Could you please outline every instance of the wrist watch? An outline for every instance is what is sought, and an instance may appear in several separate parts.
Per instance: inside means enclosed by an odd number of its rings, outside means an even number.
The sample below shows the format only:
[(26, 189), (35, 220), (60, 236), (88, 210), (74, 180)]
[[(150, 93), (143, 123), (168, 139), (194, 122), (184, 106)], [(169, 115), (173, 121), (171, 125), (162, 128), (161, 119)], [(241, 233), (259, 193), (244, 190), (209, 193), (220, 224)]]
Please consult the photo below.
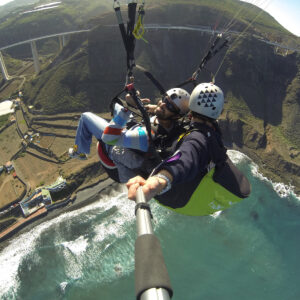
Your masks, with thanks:
[(159, 195), (163, 194), (171, 189), (171, 183), (170, 179), (166, 176), (160, 173), (158, 173), (153, 176), (155, 177), (161, 178), (165, 180), (166, 180), (167, 184), (161, 192), (157, 194)]

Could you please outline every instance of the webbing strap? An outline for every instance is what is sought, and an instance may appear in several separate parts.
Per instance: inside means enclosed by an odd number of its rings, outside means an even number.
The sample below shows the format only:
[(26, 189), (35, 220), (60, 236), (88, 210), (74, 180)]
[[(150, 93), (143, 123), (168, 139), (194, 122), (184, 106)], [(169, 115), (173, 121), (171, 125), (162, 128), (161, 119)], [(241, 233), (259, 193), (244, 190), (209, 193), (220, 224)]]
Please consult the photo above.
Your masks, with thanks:
[(135, 215), (137, 214), (137, 210), (140, 209), (144, 209), (148, 210), (148, 211), (150, 215), (151, 219), (153, 219), (153, 216), (151, 211), (150, 206), (149, 204), (144, 202), (139, 202), (141, 203), (137, 203), (135, 207)]
[(135, 45), (135, 38), (133, 34), (134, 26), (135, 22), (136, 8), (137, 4), (134, 0), (128, 4), (128, 14), (127, 31), (125, 28), (120, 8), (120, 5), (118, 0), (114, 0), (114, 8), (116, 15), (123, 42), (126, 51), (127, 59), (127, 84), (129, 76), (132, 76), (132, 70), (135, 65), (134, 53)]
[(116, 15), (118, 23), (122, 38), (124, 46), (127, 53), (127, 47), (128, 49), (127, 43), (126, 32), (125, 27), (122, 16), (120, 8), (120, 5), (118, 0), (114, 0), (114, 8)]
[(135, 45), (135, 38), (133, 34), (134, 27), (135, 23), (136, 10), (137, 2), (133, 2), (128, 4), (128, 13), (127, 32), (127, 47), (128, 45), (127, 52), (127, 68), (128, 72), (127, 76), (129, 77), (132, 76), (132, 70), (135, 65), (134, 53)]
[(144, 107), (143, 104), (137, 95), (137, 91), (135, 89), (133, 84), (128, 84), (126, 87), (126, 91), (130, 93), (135, 102), (137, 107), (142, 114), (145, 125), (150, 143), (150, 145), (152, 144), (153, 146), (153, 141), (151, 133), (151, 125), (150, 121), (149, 116)]
[(126, 91), (130, 93), (135, 102), (137, 107), (141, 113), (143, 118), (144, 124), (146, 128), (149, 141), (149, 145), (148, 152), (149, 153), (160, 160), (159, 154), (157, 152), (155, 148), (154, 142), (152, 137), (151, 130), (152, 129), (150, 119), (148, 114), (146, 111), (142, 102), (137, 95), (137, 93), (134, 87), (133, 82), (132, 84), (128, 84), (126, 87)]
[(222, 34), (218, 34), (216, 38), (212, 44), (210, 48), (206, 54), (202, 59), (198, 67), (191, 77), (182, 83), (178, 84), (177, 87), (181, 87), (189, 83), (193, 83), (195, 87), (196, 84), (196, 81), (200, 73), (204, 68), (208, 61), (213, 57), (222, 49), (228, 44), (229, 41), (226, 37), (225, 39), (221, 45), (217, 48), (216, 47), (219, 42), (222, 38)]
[(222, 37), (222, 35), (218, 35), (217, 37), (210, 48), (208, 52), (204, 57), (201, 62), (198, 68), (193, 74), (194, 75), (192, 77), (195, 81), (199, 75), (199, 74), (209, 60), (213, 57), (224, 47), (228, 44), (228, 40), (226, 38), (220, 46), (221, 47), (217, 48), (216, 47)]
[(147, 76), (150, 81), (154, 84), (156, 88), (160, 91), (161, 95), (165, 95), (166, 94), (166, 90), (164, 88), (156, 78), (147, 70), (139, 65), (136, 65), (137, 68), (145, 74), (145, 76)]

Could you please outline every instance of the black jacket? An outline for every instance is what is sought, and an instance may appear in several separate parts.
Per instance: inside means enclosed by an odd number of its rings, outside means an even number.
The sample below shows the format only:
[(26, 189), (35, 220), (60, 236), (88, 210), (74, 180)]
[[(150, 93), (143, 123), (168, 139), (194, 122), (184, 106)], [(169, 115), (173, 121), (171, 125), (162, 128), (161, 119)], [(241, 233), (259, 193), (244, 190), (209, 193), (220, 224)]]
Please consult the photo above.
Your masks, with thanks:
[(193, 123), (191, 126), (191, 132), (186, 135), (182, 140), (176, 140), (173, 145), (173, 155), (169, 158), (163, 161), (161, 165), (154, 171), (155, 175), (159, 170), (164, 169), (171, 173), (173, 177), (172, 188), (167, 192), (161, 195), (157, 195), (155, 198), (162, 204), (173, 208), (177, 208), (185, 206), (202, 179), (206, 175), (209, 166), (212, 159), (211, 154), (211, 146), (206, 135), (202, 132), (209, 132), (215, 135), (222, 145), (220, 132), (213, 129), (201, 123)]

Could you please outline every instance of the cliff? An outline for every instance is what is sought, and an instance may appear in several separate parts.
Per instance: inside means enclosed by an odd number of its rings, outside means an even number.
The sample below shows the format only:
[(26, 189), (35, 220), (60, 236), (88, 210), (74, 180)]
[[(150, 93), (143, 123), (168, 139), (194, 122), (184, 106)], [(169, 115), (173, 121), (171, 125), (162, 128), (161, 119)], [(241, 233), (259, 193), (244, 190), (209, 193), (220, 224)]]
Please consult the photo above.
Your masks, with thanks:
[[(287, 40), (297, 41), (297, 39), (286, 32), (270, 17), (264, 16), (264, 21), (256, 22), (243, 36), (232, 35), (229, 50), (218, 55), (206, 66), (209, 71), (201, 74), (199, 81), (211, 81), (211, 73), (216, 74), (216, 84), (223, 88), (226, 98), (225, 109), (221, 121), (226, 143), (231, 146), (241, 150), (253, 158), (267, 175), (277, 181), (283, 181), (296, 186), (296, 191), (300, 191), (299, 173), (300, 159), (299, 151), (300, 145), (300, 58), (299, 53), (283, 51), (265, 42), (256, 35), (280, 38)], [(107, 111), (111, 98), (123, 88), (126, 68), (125, 52), (118, 27), (107, 27), (106, 24), (115, 24), (114, 14), (106, 14), (97, 20), (93, 19), (93, 24), (98, 24), (86, 37), (82, 35), (73, 38), (52, 63), (42, 70), (41, 74), (26, 85), (24, 93), (27, 104), (31, 104), (45, 112), (55, 114), (59, 112), (91, 110), (97, 112)], [(189, 78), (197, 67), (208, 46), (211, 36), (202, 32), (182, 30), (147, 30), (146, 37), (148, 44), (138, 40), (135, 53), (136, 62), (151, 71), (167, 90)], [(147, 13), (148, 21), (176, 25), (203, 25), (215, 22), (219, 1), (213, 1), (211, 6), (191, 3), (185, 5), (176, 0), (172, 6), (169, 2), (158, 9), (156, 1)], [(154, 99), (159, 93), (142, 73), (136, 69), (135, 76), (136, 87), (146, 96)], [(249, 18), (239, 18), (232, 29), (241, 31), (249, 22)], [(226, 7), (221, 25), (228, 23), (234, 14)], [(190, 91), (192, 86), (185, 87)]]

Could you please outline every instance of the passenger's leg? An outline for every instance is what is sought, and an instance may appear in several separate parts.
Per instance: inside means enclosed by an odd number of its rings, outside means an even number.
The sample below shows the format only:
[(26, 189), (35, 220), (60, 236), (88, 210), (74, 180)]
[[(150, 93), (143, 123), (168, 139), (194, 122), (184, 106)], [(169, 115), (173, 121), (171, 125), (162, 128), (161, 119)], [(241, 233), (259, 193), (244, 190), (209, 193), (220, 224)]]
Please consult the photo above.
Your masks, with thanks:
[(124, 130), (129, 119), (131, 115), (130, 111), (125, 111), (123, 107), (116, 103), (114, 110), (114, 116), (105, 129), (102, 137), (102, 141), (107, 144), (114, 146), (122, 146), (126, 148), (136, 149), (147, 153), (148, 147), (148, 138), (146, 128), (138, 124), (134, 126), (129, 129)]
[(134, 169), (140, 168), (142, 165), (144, 161), (144, 156), (134, 152), (133, 150), (122, 147), (114, 146), (109, 151), (109, 155), (113, 161), (116, 165), (118, 169), (119, 176), (120, 182), (124, 183), (126, 182), (131, 178), (137, 175), (137, 173)]
[(76, 146), (77, 144), (77, 152), (86, 154), (90, 153), (90, 146), (92, 141), (92, 137), (94, 136), (98, 139), (101, 139), (103, 132), (104, 128), (108, 125), (108, 122), (104, 119), (94, 114), (89, 112), (86, 112), (81, 115), (78, 126), (76, 134), (75, 143)]

